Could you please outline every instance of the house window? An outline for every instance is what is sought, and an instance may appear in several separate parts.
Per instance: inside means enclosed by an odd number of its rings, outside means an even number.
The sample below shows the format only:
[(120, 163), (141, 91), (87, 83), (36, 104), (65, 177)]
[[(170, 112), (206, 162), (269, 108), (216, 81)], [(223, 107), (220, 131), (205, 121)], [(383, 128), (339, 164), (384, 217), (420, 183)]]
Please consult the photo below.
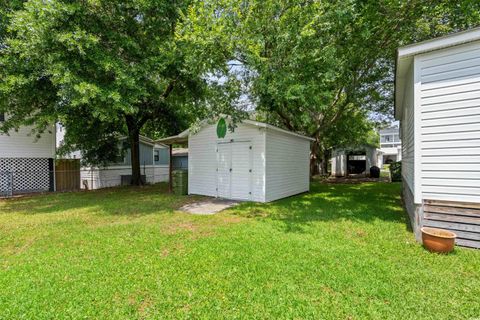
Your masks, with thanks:
[(4, 122), (5, 120), (5, 114), (4, 113), (0, 113), (0, 122)]
[(168, 165), (169, 163), (169, 149), (167, 148), (162, 148), (160, 149), (155, 149), (154, 152), (154, 161), (156, 165)]

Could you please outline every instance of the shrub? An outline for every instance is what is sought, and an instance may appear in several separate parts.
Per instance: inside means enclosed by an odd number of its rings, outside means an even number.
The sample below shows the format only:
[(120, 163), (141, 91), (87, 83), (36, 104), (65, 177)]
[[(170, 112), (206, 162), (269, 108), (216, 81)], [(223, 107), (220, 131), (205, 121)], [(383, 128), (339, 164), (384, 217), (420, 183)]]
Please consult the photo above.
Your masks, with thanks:
[(397, 161), (399, 162), (394, 162), (390, 164), (389, 170), (390, 170), (391, 181), (394, 182), (402, 181), (401, 168), (401, 161)]

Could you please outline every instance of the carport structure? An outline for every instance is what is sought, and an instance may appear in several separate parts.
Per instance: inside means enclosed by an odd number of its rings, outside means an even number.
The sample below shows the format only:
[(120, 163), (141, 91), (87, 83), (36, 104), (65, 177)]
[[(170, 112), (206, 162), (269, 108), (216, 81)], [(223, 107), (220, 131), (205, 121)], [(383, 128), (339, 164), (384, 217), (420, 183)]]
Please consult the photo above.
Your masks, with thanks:
[(172, 178), (173, 176), (172, 171), (173, 173), (173, 145), (186, 146), (188, 145), (189, 130), (186, 130), (181, 133), (177, 135), (164, 138), (158, 140), (155, 142), (170, 146), (169, 147), (169, 192), (172, 192), (173, 188)]

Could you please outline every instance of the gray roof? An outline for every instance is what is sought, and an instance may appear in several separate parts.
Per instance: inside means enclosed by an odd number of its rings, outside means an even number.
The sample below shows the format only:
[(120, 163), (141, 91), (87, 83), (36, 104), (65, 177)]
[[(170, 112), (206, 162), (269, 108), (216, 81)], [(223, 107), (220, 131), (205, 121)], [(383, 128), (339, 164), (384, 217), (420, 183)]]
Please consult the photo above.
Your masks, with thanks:
[(188, 156), (188, 148), (173, 148), (172, 152), (172, 156)]

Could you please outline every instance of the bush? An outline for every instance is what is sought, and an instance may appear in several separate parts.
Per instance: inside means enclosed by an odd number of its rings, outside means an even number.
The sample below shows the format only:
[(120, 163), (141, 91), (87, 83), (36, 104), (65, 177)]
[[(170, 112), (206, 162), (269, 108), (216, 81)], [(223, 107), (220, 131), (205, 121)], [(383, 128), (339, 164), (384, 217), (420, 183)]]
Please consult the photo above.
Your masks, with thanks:
[(393, 182), (397, 182), (402, 181), (401, 168), (401, 161), (397, 161), (399, 162), (394, 162), (390, 164), (389, 170), (390, 170), (391, 181)]

